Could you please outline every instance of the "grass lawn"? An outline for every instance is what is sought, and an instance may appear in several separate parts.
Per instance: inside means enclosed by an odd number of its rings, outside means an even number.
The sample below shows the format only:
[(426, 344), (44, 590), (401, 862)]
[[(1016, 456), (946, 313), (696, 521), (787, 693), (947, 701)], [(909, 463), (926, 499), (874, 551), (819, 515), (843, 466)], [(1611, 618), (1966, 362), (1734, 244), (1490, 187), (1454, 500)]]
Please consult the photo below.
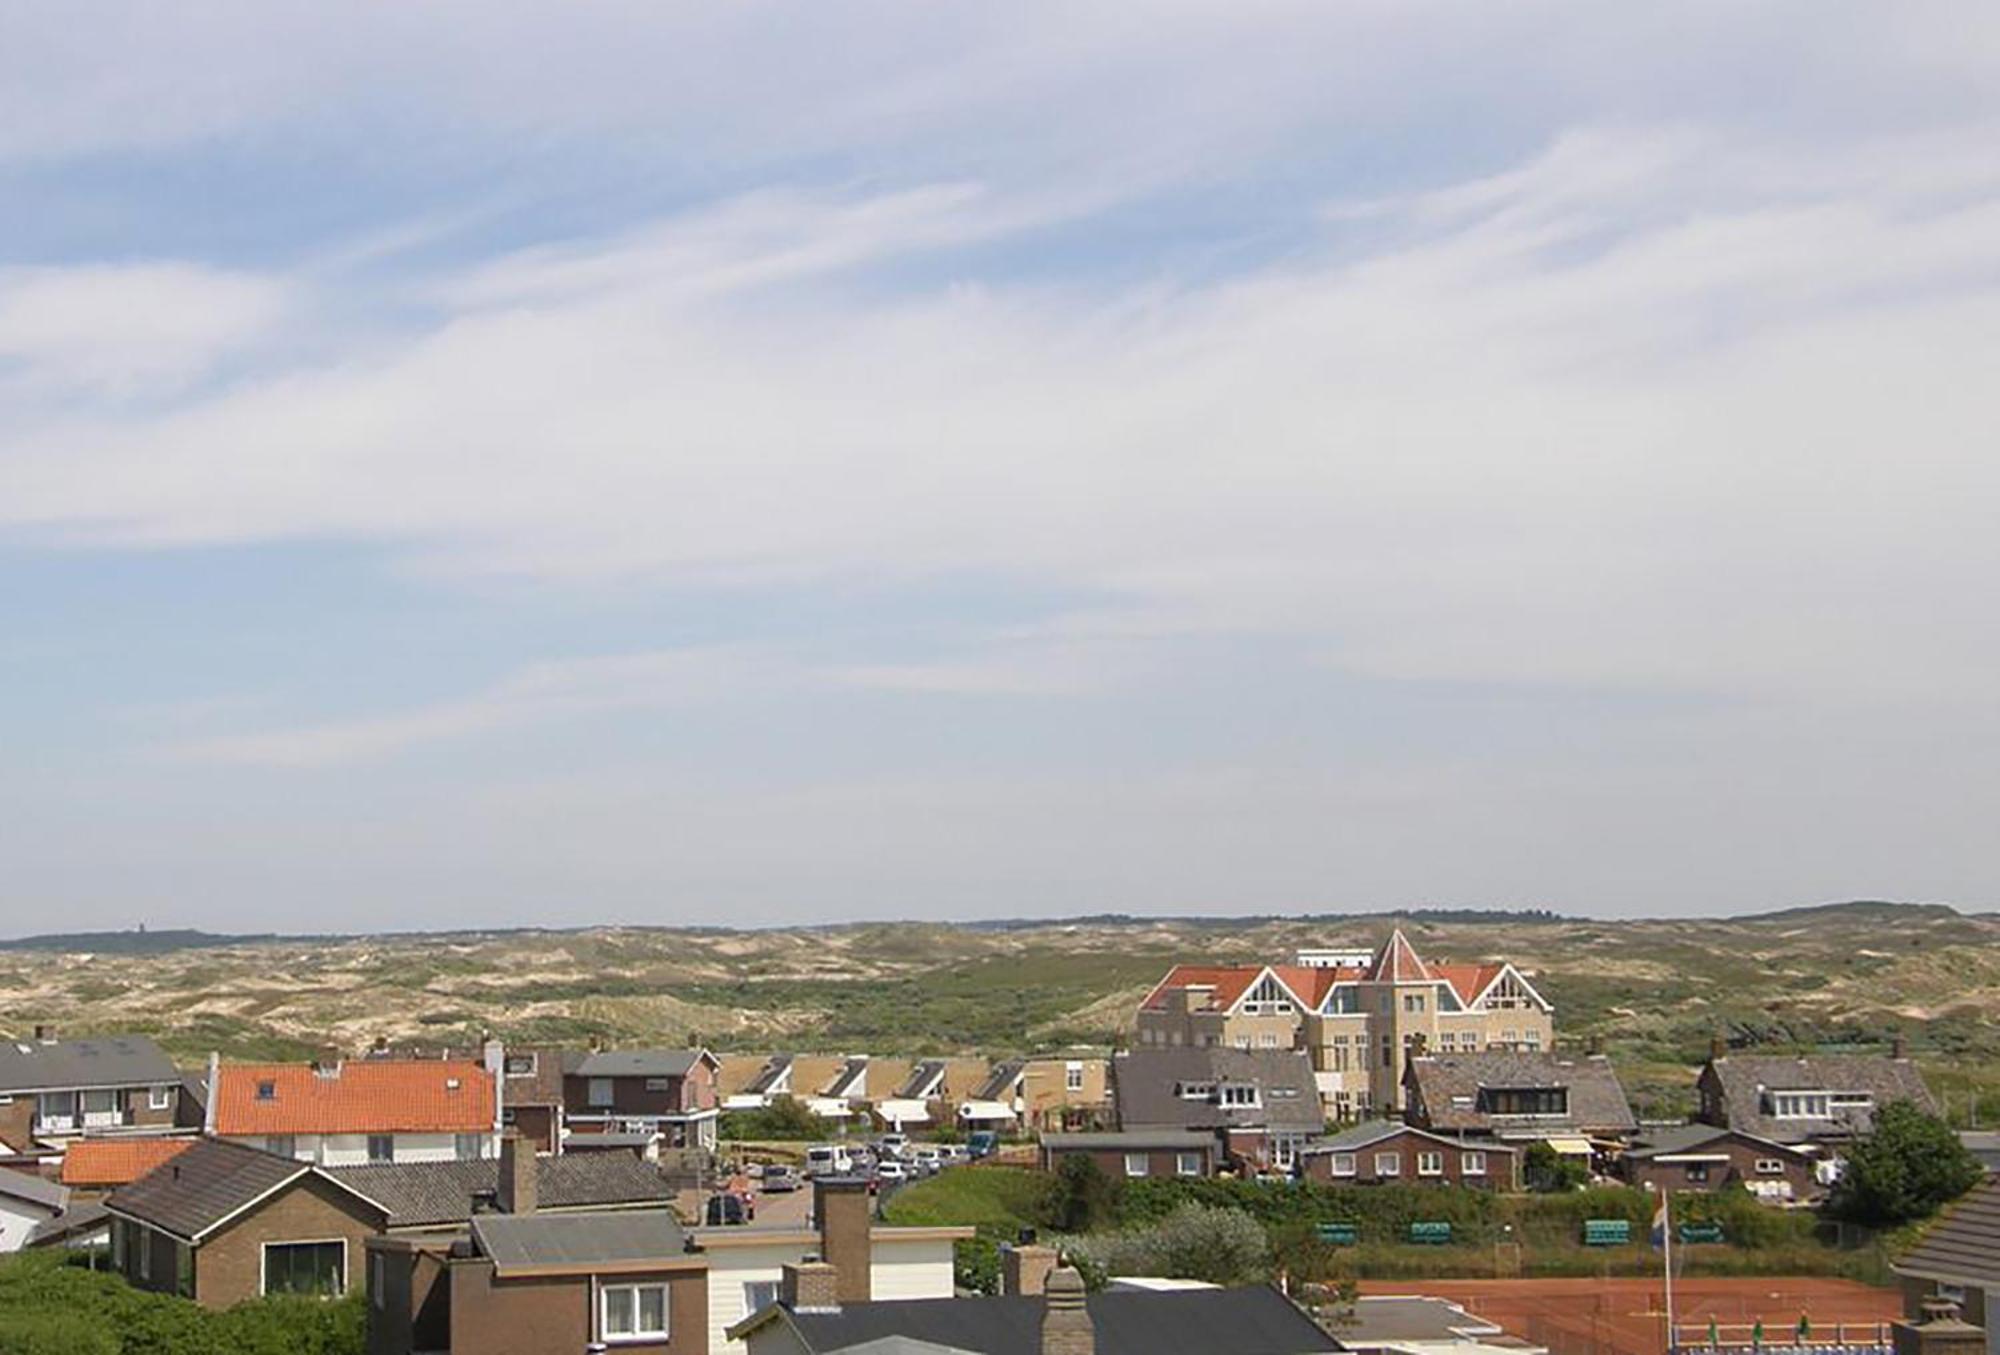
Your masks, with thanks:
[(1038, 1204), (1048, 1188), (1050, 1178), (1042, 1173), (1013, 1168), (980, 1166), (955, 1168), (898, 1189), (884, 1208), (883, 1217), (887, 1223), (910, 1226), (971, 1225), (1008, 1232), (1035, 1224)]

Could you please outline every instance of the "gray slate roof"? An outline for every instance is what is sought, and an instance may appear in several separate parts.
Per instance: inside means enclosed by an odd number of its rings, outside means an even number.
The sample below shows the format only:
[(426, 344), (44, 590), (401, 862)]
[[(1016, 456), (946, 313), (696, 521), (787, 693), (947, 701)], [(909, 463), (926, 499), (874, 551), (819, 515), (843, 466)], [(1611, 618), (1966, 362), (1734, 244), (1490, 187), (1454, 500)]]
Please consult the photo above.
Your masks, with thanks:
[(1022, 1077), (1025, 1065), (1020, 1060), (1009, 1060), (995, 1064), (986, 1077), (974, 1090), (969, 1100), (1002, 1100), (1012, 1096), (1015, 1087)]
[(512, 1266), (586, 1266), (655, 1260), (680, 1262), (686, 1256), (686, 1235), (670, 1210), (663, 1209), (617, 1213), (482, 1215), (471, 1220), (471, 1232), (479, 1252), (492, 1259), (503, 1273)]
[[(1158, 1355), (1167, 1351), (1227, 1352), (1231, 1355), (1298, 1355), (1339, 1350), (1335, 1340), (1273, 1288), (1261, 1287), (1160, 1292), (1104, 1292), (1088, 1295), (1085, 1305), (1094, 1326), (1096, 1355)], [(978, 1355), (1039, 1355), (1044, 1299), (1019, 1296), (881, 1301), (845, 1304), (833, 1312), (789, 1312), (786, 1317), (814, 1355), (846, 1350), (888, 1337), (904, 1337)]]
[(684, 1076), (706, 1055), (700, 1050), (650, 1050), (594, 1051), (583, 1057), (573, 1070), (565, 1070), (584, 1077), (657, 1077)]
[(1208, 1130), (1181, 1130), (1165, 1129), (1105, 1132), (1049, 1133), (1041, 1135), (1040, 1142), (1044, 1148), (1054, 1151), (1073, 1151), (1093, 1149), (1130, 1149), (1149, 1148), (1172, 1149), (1197, 1149), (1214, 1148), (1218, 1141), (1215, 1134)]
[(1948, 1208), (1928, 1227), (1916, 1244), (1893, 1262), (1893, 1269), (1902, 1274), (1957, 1284), (1968, 1284), (1981, 1287), (2000, 1285), (2000, 1181), (1989, 1177)]
[(65, 1208), (68, 1198), (68, 1191), (64, 1186), (41, 1177), (0, 1166), (0, 1197), (9, 1197), (25, 1203), (42, 1207), (58, 1213)]
[(26, 1246), (45, 1246), (61, 1244), (85, 1238), (97, 1230), (108, 1226), (109, 1213), (101, 1199), (72, 1204), (61, 1213), (37, 1225), (30, 1234)]
[(148, 1085), (179, 1085), (182, 1075), (152, 1039), (134, 1035), (41, 1043), (30, 1039), (0, 1041), (0, 1093)]
[[(1316, 1082), (1306, 1055), (1298, 1050), (1243, 1050), (1221, 1047), (1144, 1049), (1119, 1055), (1111, 1065), (1119, 1123), (1124, 1130), (1170, 1127), (1190, 1129), (1246, 1128), (1263, 1127), (1316, 1133), (1323, 1128), (1324, 1120)], [(1254, 1083), (1260, 1088), (1261, 1107), (1224, 1107), (1211, 1100), (1186, 1100), (1176, 1090), (1184, 1084), (1212, 1082)]]
[(310, 1164), (222, 1140), (204, 1138), (141, 1179), (118, 1189), (105, 1201), (112, 1212), (141, 1220), (183, 1239), (195, 1239), (266, 1194), (317, 1170)]
[(1351, 1322), (1342, 1324), (1338, 1333), (1342, 1344), (1350, 1348), (1393, 1342), (1441, 1342), (1502, 1335), (1504, 1328), (1445, 1299), (1414, 1296), (1365, 1296), (1356, 1300)]
[[(1873, 1108), (1897, 1100), (1909, 1100), (1928, 1112), (1936, 1113), (1936, 1104), (1912, 1060), (1868, 1055), (1765, 1056), (1732, 1054), (1710, 1060), (1702, 1075), (1704, 1083), (1712, 1078), (1721, 1091), (1723, 1118), (1729, 1127), (1779, 1142), (1795, 1143), (1813, 1139), (1845, 1139), (1866, 1132), (1873, 1122)], [(1768, 1113), (1767, 1091), (1819, 1090), (1870, 1094), (1871, 1107), (1844, 1107), (1828, 1119), (1779, 1119)]]
[(769, 1092), (786, 1070), (790, 1068), (794, 1060), (794, 1056), (789, 1054), (774, 1054), (766, 1063), (757, 1075), (744, 1089), (747, 1093), (760, 1095)]
[[(1416, 1084), (1430, 1129), (1448, 1132), (1481, 1132), (1517, 1136), (1570, 1133), (1613, 1135), (1629, 1134), (1638, 1126), (1610, 1061), (1600, 1055), (1577, 1056), (1549, 1051), (1538, 1052), (1491, 1050), (1411, 1058), (1407, 1076)], [(1480, 1088), (1557, 1088), (1568, 1088), (1568, 1113), (1562, 1116), (1490, 1114), (1479, 1108)]]
[[(388, 1226), (398, 1228), (462, 1223), (475, 1215), (475, 1196), (491, 1197), (497, 1189), (499, 1163), (496, 1158), (476, 1161), (390, 1163), (325, 1169), (328, 1175), (389, 1210)], [(535, 1158), (538, 1209), (564, 1209), (666, 1203), (674, 1194), (656, 1168), (629, 1152)]]
[(1732, 1136), (1740, 1137), (1758, 1145), (1775, 1151), (1798, 1156), (1798, 1147), (1723, 1127), (1698, 1123), (1689, 1124), (1644, 1128), (1625, 1154), (1626, 1158), (1646, 1160), (1665, 1155), (1669, 1156), (1687, 1153)]
[(830, 1098), (844, 1098), (852, 1094), (855, 1087), (861, 1083), (865, 1076), (869, 1061), (868, 1056), (847, 1057), (839, 1071), (822, 1094)]
[(561, 1051), (552, 1049), (524, 1048), (503, 1050), (505, 1060), (532, 1056), (535, 1071), (526, 1075), (503, 1073), (502, 1082), (503, 1104), (510, 1107), (559, 1105), (563, 1100), (563, 1060)]
[(1431, 1132), (1397, 1121), (1376, 1120), (1355, 1124), (1305, 1147), (1302, 1151), (1308, 1153), (1356, 1151), (1404, 1134), (1456, 1146), (1463, 1144), (1477, 1151), (1511, 1153), (1517, 1150), (1509, 1146), (1478, 1140), (1467, 1141), (1460, 1138)]

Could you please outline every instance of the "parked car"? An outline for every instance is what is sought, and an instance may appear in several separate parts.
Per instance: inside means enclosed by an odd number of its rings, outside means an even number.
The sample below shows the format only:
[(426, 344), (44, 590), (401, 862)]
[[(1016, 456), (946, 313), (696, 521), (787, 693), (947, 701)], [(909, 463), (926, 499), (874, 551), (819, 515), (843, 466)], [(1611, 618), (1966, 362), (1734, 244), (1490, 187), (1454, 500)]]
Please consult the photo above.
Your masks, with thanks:
[(999, 1135), (993, 1131), (982, 1130), (972, 1132), (967, 1139), (967, 1150), (970, 1158), (975, 1160), (990, 1156), (998, 1150)]
[(801, 1188), (801, 1181), (797, 1172), (788, 1166), (778, 1164), (766, 1167), (760, 1180), (760, 1188), (766, 1193), (795, 1192)]
[(745, 1166), (745, 1174), (754, 1180), (763, 1178), (766, 1169), (765, 1164), (753, 1162)]
[(805, 1174), (809, 1177), (825, 1175), (844, 1175), (853, 1170), (853, 1160), (847, 1148), (841, 1145), (816, 1145), (809, 1148), (806, 1153)]
[(882, 1136), (877, 1145), (880, 1155), (886, 1159), (901, 1159), (909, 1149), (909, 1139), (905, 1133), (893, 1132)]
[(962, 1165), (971, 1161), (971, 1155), (964, 1145), (949, 1144), (938, 1147), (940, 1166)]
[(705, 1213), (705, 1223), (710, 1227), (746, 1225), (754, 1220), (754, 1206), (742, 1196), (732, 1193), (713, 1194), (708, 1200)]
[(941, 1150), (936, 1145), (920, 1145), (910, 1149), (909, 1164), (920, 1174), (934, 1174), (944, 1165)]
[(875, 1176), (878, 1181), (901, 1182), (908, 1179), (909, 1173), (902, 1163), (892, 1158), (881, 1161), (875, 1168)]

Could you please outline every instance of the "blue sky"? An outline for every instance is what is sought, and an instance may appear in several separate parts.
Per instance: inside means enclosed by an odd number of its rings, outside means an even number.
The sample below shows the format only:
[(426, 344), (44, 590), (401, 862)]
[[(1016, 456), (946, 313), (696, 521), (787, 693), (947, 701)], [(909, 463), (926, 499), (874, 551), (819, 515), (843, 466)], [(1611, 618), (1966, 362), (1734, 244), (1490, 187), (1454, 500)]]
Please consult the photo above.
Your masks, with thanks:
[(1990, 807), (2000, 802), (1994, 428), (2000, 425), (2000, 16), (1988, 5), (1179, 4), (437, 5), (356, 12), (295, 5), (19, 6), (0, 28), (0, 932), (129, 925), (309, 929), (1489, 905), (1619, 914), (1710, 913), (1857, 896), (1994, 902)]

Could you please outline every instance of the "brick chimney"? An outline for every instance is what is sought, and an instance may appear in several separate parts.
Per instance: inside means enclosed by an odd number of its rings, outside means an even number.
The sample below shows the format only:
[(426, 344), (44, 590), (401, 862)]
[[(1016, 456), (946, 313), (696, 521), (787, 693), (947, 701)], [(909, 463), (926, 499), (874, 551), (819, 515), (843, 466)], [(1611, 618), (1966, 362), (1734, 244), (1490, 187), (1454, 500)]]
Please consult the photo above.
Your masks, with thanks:
[(533, 1214), (537, 1206), (537, 1161), (535, 1152), (516, 1132), (508, 1131), (500, 1139), (496, 1203), (501, 1212), (512, 1214)]
[(1041, 1331), (1040, 1355), (1095, 1355), (1094, 1328), (1086, 1307), (1084, 1282), (1074, 1267), (1064, 1266), (1054, 1270), (1047, 1278), (1045, 1307)]
[(795, 1312), (837, 1312), (840, 1306), (839, 1277), (836, 1267), (815, 1257), (808, 1256), (797, 1264), (787, 1263), (781, 1267), (780, 1301)]
[(1892, 1341), (1895, 1355), (1983, 1355), (1986, 1349), (1986, 1337), (1984, 1329), (1961, 1320), (1957, 1304), (1933, 1294), (1921, 1303), (1922, 1320), (1915, 1322), (1903, 1321), (1892, 1324)]
[(1597, 1057), (1603, 1054), (1602, 1036), (1593, 1032), (1588, 1038), (1586, 1046), (1586, 1054), (1591, 1057)]
[(1719, 1030), (1711, 1033), (1709, 1052), (1710, 1060), (1720, 1060), (1726, 1056), (1727, 1048), (1724, 1037)]
[(1001, 1293), (1006, 1295), (1037, 1296), (1045, 1293), (1047, 1282), (1059, 1259), (1054, 1249), (1036, 1244), (1034, 1230), (1023, 1230), (1019, 1242), (1003, 1246), (1001, 1253)]
[(821, 1239), (821, 1256), (838, 1274), (838, 1298), (840, 1302), (867, 1302), (872, 1296), (871, 1202), (865, 1181), (857, 1177), (821, 1177), (814, 1180), (814, 1221)]
[(1890, 1057), (1895, 1060), (1904, 1060), (1907, 1056), (1907, 1045), (1903, 1033), (1897, 1032), (1891, 1040)]
[(341, 1052), (337, 1046), (323, 1045), (319, 1050), (313, 1062), (313, 1070), (318, 1076), (328, 1078), (338, 1077), (341, 1071), (342, 1059)]

